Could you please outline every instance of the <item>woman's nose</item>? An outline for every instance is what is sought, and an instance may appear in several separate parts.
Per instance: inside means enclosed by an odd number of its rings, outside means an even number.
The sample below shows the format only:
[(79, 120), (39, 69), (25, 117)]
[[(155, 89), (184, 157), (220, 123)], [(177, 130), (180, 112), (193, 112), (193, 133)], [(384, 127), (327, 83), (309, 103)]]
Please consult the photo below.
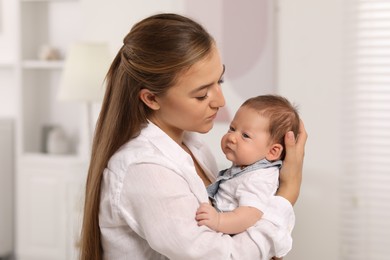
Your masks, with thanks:
[(210, 102), (210, 106), (213, 108), (219, 108), (224, 106), (225, 104), (225, 99), (222, 92), (221, 87), (219, 84), (216, 84), (212, 89), (212, 96), (211, 94), (212, 99)]

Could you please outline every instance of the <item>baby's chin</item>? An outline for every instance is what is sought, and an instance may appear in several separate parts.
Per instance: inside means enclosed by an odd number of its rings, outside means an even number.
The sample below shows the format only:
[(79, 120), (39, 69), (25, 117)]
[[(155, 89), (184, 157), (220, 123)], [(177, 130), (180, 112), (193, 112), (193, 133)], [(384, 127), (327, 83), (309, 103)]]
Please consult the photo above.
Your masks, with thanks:
[(237, 158), (233, 158), (230, 156), (226, 156), (226, 159), (230, 161), (231, 161), (233, 166), (240, 166), (244, 165), (242, 162), (242, 161), (235, 159)]
[(224, 152), (226, 159), (230, 161), (234, 164), (235, 164), (236, 159), (234, 155), (230, 152), (225, 150)]
[(255, 160), (255, 162), (245, 161), (235, 160), (237, 161), (232, 161), (232, 164), (235, 166), (241, 167), (245, 167), (250, 165), (256, 162)]

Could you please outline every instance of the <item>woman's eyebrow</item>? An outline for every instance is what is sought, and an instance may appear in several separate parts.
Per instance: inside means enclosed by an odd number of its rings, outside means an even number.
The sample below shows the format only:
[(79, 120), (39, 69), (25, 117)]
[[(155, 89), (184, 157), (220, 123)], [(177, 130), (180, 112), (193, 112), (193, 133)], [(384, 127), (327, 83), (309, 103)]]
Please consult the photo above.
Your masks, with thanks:
[[(191, 91), (191, 93), (195, 93), (200, 91), (204, 89), (209, 87), (214, 84), (213, 82), (205, 85), (203, 85)], [(221, 74), (219, 78), (220, 79), (222, 78), (225, 72), (225, 66), (223, 63), (223, 69)]]

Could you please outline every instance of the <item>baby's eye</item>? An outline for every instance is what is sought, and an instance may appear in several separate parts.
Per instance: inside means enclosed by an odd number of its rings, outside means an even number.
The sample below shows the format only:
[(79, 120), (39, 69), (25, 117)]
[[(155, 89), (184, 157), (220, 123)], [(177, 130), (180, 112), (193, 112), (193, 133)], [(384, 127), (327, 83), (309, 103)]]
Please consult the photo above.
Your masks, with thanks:
[(234, 132), (235, 130), (235, 128), (231, 126), (230, 125), (228, 132)]
[(245, 138), (250, 138), (250, 136), (248, 134), (244, 133), (241, 135)]

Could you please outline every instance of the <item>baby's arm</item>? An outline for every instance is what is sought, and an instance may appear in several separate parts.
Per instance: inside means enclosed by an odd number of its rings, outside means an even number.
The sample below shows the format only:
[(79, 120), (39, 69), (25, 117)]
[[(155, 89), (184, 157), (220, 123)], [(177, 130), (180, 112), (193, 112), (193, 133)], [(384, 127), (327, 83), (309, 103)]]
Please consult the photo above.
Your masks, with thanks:
[(198, 209), (196, 215), (196, 220), (198, 221), (198, 225), (205, 225), (212, 229), (216, 231), (221, 232), (228, 234), (235, 234), (240, 233), (244, 231), (248, 228), (252, 226), (262, 217), (263, 213), (258, 209), (253, 207), (241, 206), (230, 212), (217, 212), (210, 204), (206, 203), (202, 203)]

